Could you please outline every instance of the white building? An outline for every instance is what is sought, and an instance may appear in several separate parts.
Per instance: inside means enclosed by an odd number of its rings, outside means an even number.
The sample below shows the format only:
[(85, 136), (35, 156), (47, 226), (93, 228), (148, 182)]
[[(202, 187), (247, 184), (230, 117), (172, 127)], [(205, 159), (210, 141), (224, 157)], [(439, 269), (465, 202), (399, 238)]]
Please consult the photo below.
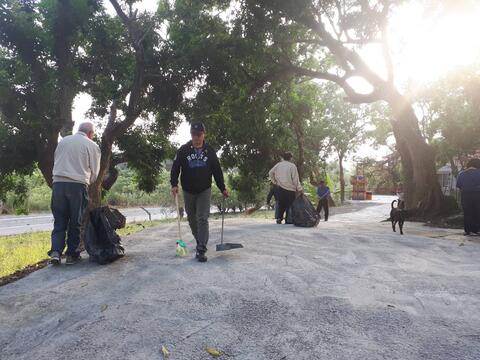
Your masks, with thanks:
[(442, 189), (442, 192), (446, 195), (451, 195), (452, 191), (455, 191), (456, 187), (456, 179), (452, 172), (451, 166), (450, 165), (446, 165), (437, 170), (437, 175), (439, 183)]

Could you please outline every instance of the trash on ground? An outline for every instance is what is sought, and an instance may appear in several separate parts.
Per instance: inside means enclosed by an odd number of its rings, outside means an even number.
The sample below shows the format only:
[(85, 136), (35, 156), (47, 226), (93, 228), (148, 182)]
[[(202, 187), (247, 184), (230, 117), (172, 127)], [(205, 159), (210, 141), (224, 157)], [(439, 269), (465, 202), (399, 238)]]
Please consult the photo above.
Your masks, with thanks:
[(220, 352), (216, 349), (211, 347), (207, 347), (206, 350), (209, 354), (215, 357), (221, 356), (221, 352)]
[(164, 357), (164, 358), (168, 358), (170, 355), (170, 353), (167, 348), (163, 345), (162, 346), (161, 350)]
[(176, 256), (183, 257), (188, 256), (189, 254), (188, 249), (186, 243), (182, 240), (177, 240), (176, 243)]

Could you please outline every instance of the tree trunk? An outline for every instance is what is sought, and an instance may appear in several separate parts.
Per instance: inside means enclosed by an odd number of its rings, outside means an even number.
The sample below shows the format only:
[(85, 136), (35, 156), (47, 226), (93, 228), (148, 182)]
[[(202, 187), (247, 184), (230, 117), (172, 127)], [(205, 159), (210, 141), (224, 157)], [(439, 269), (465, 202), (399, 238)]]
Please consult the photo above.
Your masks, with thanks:
[(344, 153), (340, 152), (338, 154), (339, 166), (340, 186), (340, 190), (341, 204), (343, 204), (345, 200), (345, 185), (344, 172), (343, 161), (344, 157)]
[(95, 182), (89, 186), (89, 208), (92, 209), (101, 206), (102, 194), (102, 184), (105, 177), (110, 167), (110, 163), (112, 155), (112, 151), (113, 141), (107, 128), (102, 136), (101, 151), (101, 155), (100, 168), (98, 176)]
[(38, 167), (42, 174), (48, 186), (52, 188), (53, 180), (53, 176), (54, 156), (56, 148), (58, 144), (58, 138), (59, 130), (55, 129), (50, 132), (45, 138), (39, 139), (36, 146), (37, 154), (37, 161)]
[(305, 169), (304, 162), (305, 164), (305, 144), (304, 133), (301, 119), (295, 118), (291, 124), (296, 136), (298, 147), (298, 158), (296, 164), (299, 176), (300, 182), (304, 181), (303, 180)]
[(424, 141), (419, 128), (418, 120), (410, 103), (399, 93), (393, 89), (388, 95), (387, 100), (393, 111), (393, 118), (392, 123), (393, 131), (402, 162), (405, 184), (405, 200), (407, 208), (419, 208), (421, 216), (428, 215), (432, 215), (442, 210), (443, 196), (437, 178), (435, 166), (435, 156), (433, 148)]
[[(58, 143), (58, 137), (59, 133), (64, 137), (71, 134), (73, 128), (72, 113), (73, 103), (77, 90), (75, 86), (74, 55), (72, 51), (72, 42), (71, 37), (76, 28), (71, 25), (69, 16), (56, 16), (54, 23), (54, 27), (56, 34), (53, 45), (53, 51), (57, 67), (58, 79), (58, 88), (52, 96), (56, 99), (55, 115), (53, 129), (48, 132), (47, 136), (41, 137), (37, 146), (38, 156), (38, 166), (49, 187), (52, 187), (53, 179), (54, 154)], [(57, 10), (58, 14), (72, 14), (72, 4), (63, 1), (57, 3)], [(41, 74), (42, 70), (38, 69), (37, 73)]]
[(58, 68), (58, 80), (59, 86), (57, 96), (59, 101), (56, 111), (58, 118), (58, 124), (61, 126), (60, 133), (62, 137), (72, 134), (73, 127), (72, 112), (73, 103), (76, 93), (75, 85), (74, 54), (72, 51), (72, 42), (71, 38), (76, 29), (70, 22), (73, 11), (73, 5), (67, 1), (59, 1), (57, 4), (57, 12), (65, 16), (57, 16), (55, 20), (54, 27), (56, 34), (53, 46), (53, 50)]

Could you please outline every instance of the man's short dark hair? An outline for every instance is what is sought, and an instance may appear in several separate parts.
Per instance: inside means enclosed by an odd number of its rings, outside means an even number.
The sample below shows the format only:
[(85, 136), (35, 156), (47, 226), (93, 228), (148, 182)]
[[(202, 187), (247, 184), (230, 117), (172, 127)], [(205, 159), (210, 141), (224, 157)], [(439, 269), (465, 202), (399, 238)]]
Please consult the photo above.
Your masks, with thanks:
[(285, 152), (282, 157), (283, 157), (283, 159), (288, 161), (292, 159), (293, 155), (291, 152)]
[(474, 167), (472, 168), (480, 169), (480, 159), (478, 158), (471, 158), (467, 163), (467, 168)]

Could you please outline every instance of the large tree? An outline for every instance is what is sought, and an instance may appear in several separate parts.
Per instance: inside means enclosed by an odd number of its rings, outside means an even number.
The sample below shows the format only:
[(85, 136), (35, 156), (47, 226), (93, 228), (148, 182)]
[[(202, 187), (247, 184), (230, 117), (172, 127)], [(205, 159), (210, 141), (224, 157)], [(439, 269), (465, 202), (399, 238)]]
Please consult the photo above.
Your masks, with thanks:
[(37, 164), (48, 184), (52, 182), (53, 157), (59, 134), (65, 135), (71, 132), (73, 126), (71, 110), (74, 98), (81, 89), (81, 81), (78, 71), (79, 50), (82, 43), (82, 32), (99, 10), (98, 1), (86, 0), (56, 1), (40, 1), (0, 0), (0, 137), (1, 141), (0, 162), (0, 176), (7, 176), (14, 172), (21, 174), (30, 173)]
[(254, 31), (250, 35), (253, 40), (242, 35), (244, 26), (234, 15), (230, 20), (226, 15), (231, 14), (230, 1), (213, 1), (194, 3), (188, 1), (178, 0), (172, 10), (171, 42), (183, 44), (182, 50), (189, 62), (189, 67), (196, 70), (201, 81), (197, 82), (195, 96), (185, 100), (183, 111), (188, 121), (203, 121), (207, 124), (208, 141), (222, 151), (222, 161), (224, 166), (236, 169), (236, 175), (232, 183), (237, 189), (251, 193), (241, 195), (255, 200), (255, 194), (263, 190), (267, 172), (280, 158), (283, 152), (292, 151), (301, 176), (307, 179), (323, 158), (322, 152), (325, 138), (322, 114), (325, 108), (317, 84), (290, 79), (274, 84), (265, 91), (258, 91), (256, 96), (251, 96), (250, 91), (253, 84), (260, 80), (257, 75), (269, 70), (270, 62), (267, 49), (257, 43)]
[[(357, 0), (335, 1), (300, 0), (295, 2), (287, 0), (246, 0), (239, 8), (238, 22), (242, 23), (244, 30), (242, 36), (248, 37), (251, 33), (258, 44), (263, 46), (262, 54), (268, 53), (270, 66), (255, 76), (259, 79), (253, 89), (263, 91), (268, 84), (290, 77), (318, 79), (334, 82), (343, 89), (348, 101), (358, 104), (382, 101), (387, 102), (393, 114), (391, 124), (401, 158), (406, 182), (406, 200), (408, 208), (418, 206), (424, 211), (441, 210), (443, 196), (435, 175), (435, 155), (433, 149), (425, 142), (420, 131), (416, 114), (409, 99), (401, 93), (395, 85), (394, 68), (388, 45), (387, 28), (391, 9), (402, 1), (381, 0), (369, 1)], [(379, 69), (374, 69), (360, 56), (360, 51), (366, 44), (377, 44), (383, 51), (387, 74), (382, 76)], [(350, 82), (355, 78), (360, 78), (370, 86), (371, 90), (365, 93), (358, 91)]]
[(93, 101), (90, 113), (101, 131), (100, 143), (102, 154), (99, 178), (90, 188), (91, 206), (98, 206), (101, 200), (102, 186), (109, 189), (116, 179), (115, 165), (126, 162), (136, 171), (140, 188), (147, 191), (154, 190), (163, 159), (170, 153), (168, 138), (178, 122), (175, 112), (181, 102), (185, 88), (197, 75), (184, 69), (182, 58), (173, 48), (164, 28), (166, 14), (160, 10), (155, 15), (135, 10), (135, 1), (109, 1), (116, 12), (112, 15), (106, 12), (100, 1), (88, 0), (42, 1), (5, 1), (0, 1), (0, 52), (0, 135), (2, 150), (0, 156), (0, 176), (5, 177), (12, 173), (29, 174), (37, 164), (48, 184), (52, 182), (53, 157), (59, 136), (72, 133), (72, 106), (75, 96), (83, 92), (89, 94)]
[[(99, 18), (89, 35), (90, 41), (85, 50), (91, 61), (85, 64), (85, 71), (88, 76), (85, 89), (93, 96), (92, 113), (98, 116), (107, 116), (108, 120), (101, 136), (101, 160), (98, 180), (90, 186), (91, 207), (100, 205), (102, 184), (106, 180), (112, 183), (106, 175), (110, 171), (114, 173), (114, 165), (127, 161), (140, 175), (140, 188), (149, 192), (155, 188), (157, 177), (168, 148), (168, 136), (172, 133), (175, 120), (174, 112), (181, 101), (184, 87), (186, 83), (175, 63), (175, 54), (170, 45), (157, 30), (161, 28), (164, 18), (144, 12), (139, 14), (133, 5), (136, 1), (129, 1), (122, 4), (116, 0), (109, 0), (117, 14), (116, 18), (105, 17)], [(121, 152), (114, 154), (112, 150), (116, 143)], [(135, 125), (136, 119), (142, 119), (142, 124)]]

